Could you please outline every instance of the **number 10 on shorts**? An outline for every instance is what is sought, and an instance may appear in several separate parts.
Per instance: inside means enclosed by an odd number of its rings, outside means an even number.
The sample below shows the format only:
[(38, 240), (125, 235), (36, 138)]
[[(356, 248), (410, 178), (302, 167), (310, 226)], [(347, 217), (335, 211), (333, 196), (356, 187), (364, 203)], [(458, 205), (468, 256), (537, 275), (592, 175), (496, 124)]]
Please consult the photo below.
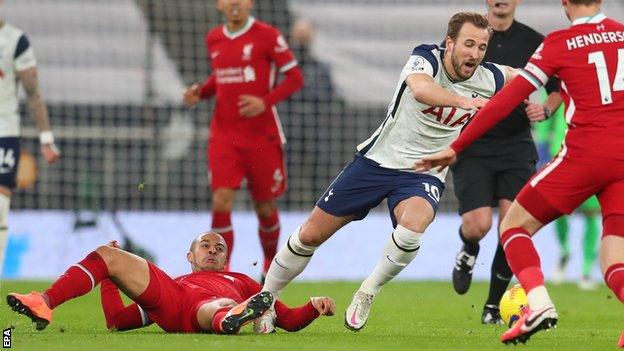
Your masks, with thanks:
[(426, 192), (427, 192), (429, 197), (431, 197), (434, 201), (439, 202), (440, 198), (440, 191), (438, 187), (425, 182), (422, 183), (424, 187)]

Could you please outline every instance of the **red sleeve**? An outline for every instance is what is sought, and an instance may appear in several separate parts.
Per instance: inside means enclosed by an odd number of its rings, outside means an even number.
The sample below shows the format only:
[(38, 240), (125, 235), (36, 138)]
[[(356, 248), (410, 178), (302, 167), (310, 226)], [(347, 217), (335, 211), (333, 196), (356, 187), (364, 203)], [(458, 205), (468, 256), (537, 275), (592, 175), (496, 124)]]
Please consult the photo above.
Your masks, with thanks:
[(522, 76), (517, 76), (511, 83), (507, 85), (499, 92), (480, 110), (456, 140), (451, 144), (451, 148), (459, 154), (472, 143), (510, 114), (512, 110), (522, 102), (531, 92), (535, 90), (535, 86)]
[(303, 78), (303, 74), (298, 66), (294, 66), (286, 71), (284, 80), (279, 83), (270, 93), (266, 95), (263, 99), (267, 107), (275, 105), (281, 101), (287, 98), (291, 95), (297, 91), (302, 87), (304, 82)]
[[(120, 331), (140, 328), (151, 324), (152, 322), (148, 320), (146, 316), (144, 317), (140, 307), (135, 303), (125, 307), (123, 303), (117, 287), (110, 279), (106, 279), (101, 282), (100, 288), (102, 307), (103, 309), (108, 329), (116, 329)], [(147, 319), (144, 322), (143, 318)]]
[(278, 327), (290, 332), (294, 332), (305, 328), (317, 318), (319, 317), (319, 313), (314, 307), (311, 302), (295, 308), (290, 308), (285, 304), (278, 300), (275, 304), (275, 310), (277, 317), (277, 325)]
[(276, 65), (280, 73), (287, 71), (291, 67), (296, 65), (296, 61), (295, 57), (289, 47), (287, 42), (282, 34), (276, 28), (272, 28), (272, 29), (269, 35), (269, 46), (268, 48), (271, 59)]
[(548, 78), (556, 74), (558, 70), (558, 63), (561, 59), (561, 53), (566, 52), (565, 41), (561, 40), (563, 31), (557, 31), (546, 36), (542, 44), (538, 47), (529, 60), (525, 68), (525, 69), (533, 74), (535, 78), (541, 81), (542, 85), (545, 85)]
[(302, 73), (293, 54), (290, 49), (284, 37), (277, 29), (273, 28), (268, 48), (271, 59), (276, 65), (280, 73), (284, 73), (285, 77), (270, 93), (263, 98), (267, 107), (272, 106), (287, 98), (302, 87), (304, 82)]
[(215, 95), (216, 91), (216, 80), (213, 74), (211, 74), (205, 81), (202, 85), (201, 88), (200, 92), (200, 96), (202, 99), (206, 99), (210, 98)]

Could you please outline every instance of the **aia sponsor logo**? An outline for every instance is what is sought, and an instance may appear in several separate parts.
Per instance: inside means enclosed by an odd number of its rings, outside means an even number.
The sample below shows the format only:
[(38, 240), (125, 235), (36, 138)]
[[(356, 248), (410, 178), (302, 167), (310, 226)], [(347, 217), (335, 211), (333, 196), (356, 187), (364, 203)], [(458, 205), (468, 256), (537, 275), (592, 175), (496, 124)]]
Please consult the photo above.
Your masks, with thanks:
[(454, 107), (436, 107), (432, 106), (422, 111), (423, 114), (428, 115), (435, 119), (438, 122), (446, 126), (453, 127), (459, 127), (464, 125), (469, 122), (476, 113), (476, 111), (468, 112), (464, 110), (460, 110), (461, 115), (457, 113), (458, 109)]

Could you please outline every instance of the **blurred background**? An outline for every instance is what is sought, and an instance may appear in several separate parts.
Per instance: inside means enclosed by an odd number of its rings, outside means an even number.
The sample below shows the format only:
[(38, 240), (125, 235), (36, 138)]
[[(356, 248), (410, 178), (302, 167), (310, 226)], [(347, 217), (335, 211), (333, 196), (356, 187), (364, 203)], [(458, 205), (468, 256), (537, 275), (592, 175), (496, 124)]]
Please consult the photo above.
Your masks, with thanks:
[[(4, 277), (49, 278), (89, 250), (111, 238), (130, 237), (173, 274), (187, 271), (183, 255), (192, 236), (210, 227), (210, 192), (206, 169), (206, 148), (212, 101), (188, 110), (180, 104), (183, 87), (204, 80), (210, 72), (204, 41), (205, 32), (223, 22), (212, 0), (6, 0), (0, 7), (0, 17), (23, 29), (29, 36), (39, 64), (41, 89), (50, 111), (51, 123), (63, 155), (59, 163), (48, 167), (38, 153), (38, 131), (24, 110), (23, 148), (38, 156), (38, 176), (34, 186), (17, 192), (12, 201), (9, 250)], [(278, 107), (287, 138), (286, 153), (289, 189), (279, 202), (282, 213), (282, 240), (296, 227), (341, 168), (353, 157), (356, 145), (368, 137), (383, 120), (400, 72), (413, 47), (422, 43), (441, 43), (450, 15), (465, 9), (485, 13), (484, 0), (256, 0), (254, 16), (277, 27), (283, 32), (305, 73), (305, 88)], [(391, 228), (384, 207), (362, 223), (353, 224), (333, 238), (302, 279), (347, 279), (364, 277), (370, 271)], [(430, 246), (402, 276), (417, 278), (448, 278), (459, 242), (456, 235), (459, 220), (451, 182), (449, 178), (438, 217), (426, 237)], [(232, 269), (258, 273), (255, 263), (261, 256), (256, 233), (257, 226), (245, 190), (238, 193), (233, 220), (237, 237)], [(523, 0), (515, 18), (543, 33), (569, 26), (558, 1)], [(603, 11), (615, 19), (624, 20), (624, 3), (613, 0), (604, 3)], [(484, 268), (474, 270), (477, 278), (487, 277), (493, 249), (484, 248), (479, 259)], [(555, 250), (554, 234), (547, 230), (539, 244), (543, 250)], [(489, 235), (485, 245), (495, 245), (495, 235)]]

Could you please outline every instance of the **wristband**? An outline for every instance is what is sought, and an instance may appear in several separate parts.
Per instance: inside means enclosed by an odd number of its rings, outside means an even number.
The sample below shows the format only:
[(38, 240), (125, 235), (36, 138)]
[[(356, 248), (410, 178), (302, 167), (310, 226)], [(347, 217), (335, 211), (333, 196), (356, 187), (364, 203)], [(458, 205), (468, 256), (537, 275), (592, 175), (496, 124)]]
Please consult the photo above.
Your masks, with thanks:
[(48, 130), (46, 131), (44, 131), (39, 134), (39, 138), (40, 144), (53, 144), (54, 142), (54, 137), (52, 131)]

